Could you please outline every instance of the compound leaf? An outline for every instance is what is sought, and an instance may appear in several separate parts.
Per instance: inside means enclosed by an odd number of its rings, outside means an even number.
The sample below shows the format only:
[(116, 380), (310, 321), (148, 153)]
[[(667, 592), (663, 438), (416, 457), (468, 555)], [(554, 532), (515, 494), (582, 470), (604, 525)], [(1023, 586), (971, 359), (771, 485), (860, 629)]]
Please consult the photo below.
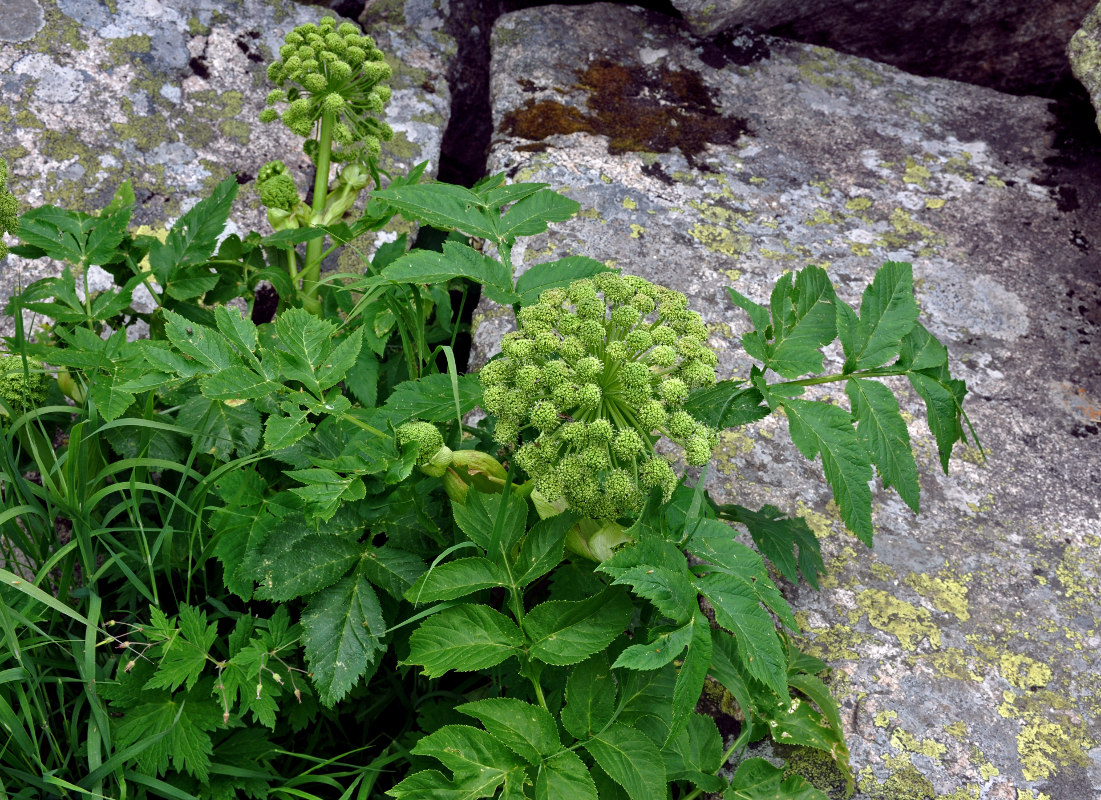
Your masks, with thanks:
[(919, 310), (913, 295), (912, 267), (908, 263), (886, 262), (876, 273), (872, 283), (865, 290), (862, 297), (859, 323), (851, 335), (841, 337), (846, 360), (844, 371), (878, 367), (899, 355), (902, 340), (912, 329), (917, 319)]
[(792, 398), (787, 398), (780, 401), (787, 414), (792, 439), (804, 457), (812, 460), (821, 452), (824, 473), (840, 508), (842, 520), (866, 545), (871, 546), (873, 534), (871, 515), (871, 493), (868, 484), (873, 478), (871, 462), (853, 427), (852, 416), (841, 408), (823, 403)]
[(852, 414), (857, 422), (857, 433), (871, 460), (875, 465), (885, 488), (893, 486), (902, 498), (916, 514), (919, 509), (920, 486), (918, 481), (917, 468), (910, 446), (910, 438), (896, 399), (891, 390), (877, 381), (853, 378), (846, 382), (846, 392), (851, 401)]
[(371, 585), (360, 574), (353, 574), (314, 595), (310, 600), (303, 614), (302, 621), (305, 654), (311, 668), (314, 683), (324, 704), (331, 707), (341, 700), (387, 649), (381, 638), (387, 628), (378, 599)]

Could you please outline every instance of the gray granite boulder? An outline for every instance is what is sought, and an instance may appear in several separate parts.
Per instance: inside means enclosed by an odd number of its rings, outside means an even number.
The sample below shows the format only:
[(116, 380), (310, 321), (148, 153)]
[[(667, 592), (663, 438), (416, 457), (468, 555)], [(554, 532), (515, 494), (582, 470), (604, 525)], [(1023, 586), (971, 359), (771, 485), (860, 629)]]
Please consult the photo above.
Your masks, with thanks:
[[(805, 647), (830, 662), (862, 799), (1076, 800), (1101, 796), (1101, 491), (1101, 288), (1095, 252), (1101, 244), (1101, 220), (1095, 206), (1064, 202), (1090, 180), (1050, 187), (1051, 120), (1045, 101), (937, 79), (919, 78), (872, 61), (772, 38), (748, 37), (722, 57), (662, 15), (617, 5), (522, 10), (502, 17), (493, 32), (492, 98), (495, 129), (489, 164), (517, 181), (543, 181), (580, 202), (582, 213), (513, 253), (520, 265), (580, 253), (685, 292), (712, 330), (722, 376), (747, 376), (750, 364), (738, 342), (749, 321), (728, 301), (728, 285), (761, 302), (779, 275), (809, 263), (826, 267), (841, 297), (854, 304), (883, 260), (912, 261), (924, 323), (949, 346), (954, 371), (971, 389), (966, 407), (986, 449), (986, 462), (975, 448), (958, 449), (947, 477), (940, 471), (920, 400), (898, 385), (922, 475), (922, 514), (914, 516), (893, 492), (875, 490), (876, 545), (869, 551), (843, 529), (818, 465), (804, 462), (780, 418), (725, 432), (707, 484), (717, 498), (755, 507), (771, 502), (805, 518), (822, 539), (829, 572), (821, 593), (791, 584), (785, 588), (803, 626)], [(476, 319), (475, 359), (488, 358), (508, 325), (508, 313), (483, 302)], [(795, 761), (827, 785), (831, 777), (802, 752)], [(827, 349), (827, 369), (840, 370), (839, 353)]]
[[(10, 187), (24, 209), (46, 203), (89, 212), (104, 207), (121, 181), (130, 179), (137, 196), (133, 225), (162, 229), (234, 171), (244, 183), (231, 220), (231, 231), (269, 230), (251, 181), (264, 161), (283, 158), (305, 188), (313, 171), (299, 139), (280, 124), (261, 125), (256, 120), (271, 86), (264, 71), (289, 29), (332, 12), (287, 0), (116, 0), (6, 0), (0, 23), (0, 151), (11, 167)], [(441, 31), (441, 13), (432, 2), (409, 2), (419, 15), (414, 25), (380, 29), (376, 34), (394, 69), (389, 117), (396, 136), (384, 149), (383, 167), (401, 171), (423, 160), (438, 163), (442, 131), (450, 111), (450, 95), (443, 75), (454, 48)], [(0, 269), (0, 309), (15, 288), (58, 270), (56, 264), (9, 257)], [(11, 333), (11, 319), (0, 318), (0, 334)]]
[(784, 35), (885, 62), (924, 75), (933, 75), (1008, 90), (1047, 86), (1066, 74), (1065, 50), (1067, 42), (1095, 0), (1052, 0), (1039, 6), (1029, 0), (951, 0), (947, 2), (869, 2), (861, 0), (671, 0), (695, 34), (710, 36), (739, 25), (758, 31), (779, 31)]
[(1070, 41), (1067, 52), (1071, 67), (1075, 76), (1089, 92), (1093, 105), (1097, 112), (1097, 124), (1101, 130), (1101, 3), (1097, 3), (1082, 21), (1081, 25)]

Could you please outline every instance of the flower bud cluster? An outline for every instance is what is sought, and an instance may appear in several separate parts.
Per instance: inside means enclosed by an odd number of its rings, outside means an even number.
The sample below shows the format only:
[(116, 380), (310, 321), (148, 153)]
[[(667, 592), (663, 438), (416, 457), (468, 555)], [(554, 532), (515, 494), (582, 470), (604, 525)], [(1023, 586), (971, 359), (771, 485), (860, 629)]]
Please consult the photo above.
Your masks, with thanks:
[[(389, 125), (373, 116), (382, 112), (391, 95), (391, 88), (385, 83), (391, 76), (391, 69), (371, 37), (362, 35), (356, 25), (346, 22), (337, 26), (334, 18), (325, 15), (317, 26), (311, 23), (299, 26), (287, 34), (278, 59), (268, 67), (268, 77), (279, 87), (267, 96), (267, 108), (259, 115), (262, 123), (280, 119), (294, 132), (304, 137), (311, 136), (315, 125), (326, 112), (336, 120), (332, 136), (340, 148), (333, 151), (332, 160), (370, 160), (378, 157), (382, 141), (391, 139), (393, 132)], [(285, 102), (288, 107), (280, 114), (274, 107)], [(316, 156), (307, 142), (307, 151), (312, 157)]]
[(524, 439), (513, 458), (535, 481), (535, 489), (550, 503), (562, 498), (569, 506), (594, 519), (612, 519), (639, 513), (650, 490), (660, 487), (668, 498), (678, 480), (668, 461), (654, 453), (654, 444), (662, 435), (681, 446), (689, 465), (706, 464), (718, 442), (717, 432), (696, 420), (682, 408), (690, 390), (715, 383), (716, 354), (706, 345), (707, 330), (698, 313), (688, 309), (685, 295), (638, 278), (609, 272), (543, 293), (537, 303), (519, 310), (517, 331), (502, 340), (502, 357), (489, 362), (481, 372), (484, 409), (497, 417), (495, 439), (505, 445)]

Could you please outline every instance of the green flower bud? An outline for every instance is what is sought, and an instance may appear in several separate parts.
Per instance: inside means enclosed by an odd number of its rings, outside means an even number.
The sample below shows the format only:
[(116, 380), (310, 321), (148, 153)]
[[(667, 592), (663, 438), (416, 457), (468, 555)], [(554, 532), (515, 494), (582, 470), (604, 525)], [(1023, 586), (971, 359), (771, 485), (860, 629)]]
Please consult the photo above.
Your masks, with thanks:
[(557, 427), (560, 421), (557, 410), (552, 402), (546, 401), (540, 401), (531, 411), (530, 418), (532, 425), (542, 432), (550, 431)]
[(583, 319), (578, 328), (577, 337), (586, 347), (591, 348), (595, 347), (604, 341), (606, 334), (605, 327), (601, 321), (594, 319)]
[(651, 331), (651, 333), (654, 344), (661, 346), (673, 346), (677, 339), (677, 334), (672, 328), (666, 325), (660, 325)]
[(701, 466), (705, 464), (710, 460), (712, 453), (712, 449), (706, 439), (702, 437), (694, 436), (685, 444), (685, 457), (688, 464), (694, 466)]
[(577, 397), (577, 404), (580, 408), (589, 409), (597, 407), (601, 403), (602, 394), (600, 386), (594, 383), (587, 383), (578, 390)]
[(415, 421), (400, 425), (396, 432), (398, 443), (403, 447), (409, 443), (414, 443), (418, 446), (417, 465), (424, 473), (433, 477), (442, 477), (452, 460), (452, 451), (444, 445), (443, 438), (438, 429), (430, 423)]
[(652, 401), (639, 408), (638, 416), (639, 421), (647, 433), (662, 427), (665, 425), (667, 417), (665, 406), (660, 402), (656, 401)]
[(695, 433), (697, 423), (695, 419), (685, 411), (678, 411), (670, 416), (668, 423), (668, 429), (669, 433), (674, 439), (683, 440), (687, 439)]
[(598, 419), (588, 425), (588, 437), (590, 444), (597, 445), (607, 445), (612, 441), (615, 431), (609, 421), (605, 419)]
[(676, 406), (682, 403), (687, 399), (688, 391), (686, 384), (681, 380), (677, 378), (667, 378), (660, 383), (659, 391), (662, 398), (665, 402), (672, 406)]
[(675, 363), (677, 356), (676, 350), (672, 346), (666, 345), (658, 345), (650, 350), (648, 357), (649, 361), (655, 365), (664, 368), (670, 367)]

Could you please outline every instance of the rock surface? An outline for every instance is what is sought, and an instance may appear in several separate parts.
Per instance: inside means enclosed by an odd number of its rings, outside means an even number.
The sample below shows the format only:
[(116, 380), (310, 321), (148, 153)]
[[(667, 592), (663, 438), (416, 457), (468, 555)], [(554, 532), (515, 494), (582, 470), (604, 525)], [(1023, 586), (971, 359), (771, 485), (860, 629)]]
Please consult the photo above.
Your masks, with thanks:
[(922, 75), (934, 75), (1010, 91), (1041, 89), (1066, 75), (1065, 46), (1095, 0), (1054, 0), (1039, 7), (1029, 0), (952, 0), (948, 2), (869, 2), (861, 0), (671, 0), (695, 34), (709, 36), (739, 25), (758, 31), (769, 31), (891, 64)]
[[(301, 140), (281, 124), (261, 125), (256, 120), (270, 86), (264, 71), (289, 29), (331, 12), (288, 0), (245, 0), (232, 6), (217, 0), (14, 0), (14, 15), (0, 15), (0, 20), (0, 133), (0, 153), (11, 166), (10, 187), (24, 209), (46, 203), (89, 212), (102, 209), (120, 183), (129, 178), (137, 195), (133, 224), (166, 227), (233, 171), (243, 183), (229, 231), (269, 230), (251, 182), (264, 161), (284, 159), (303, 188), (312, 180), (312, 166), (301, 150)], [(404, 170), (423, 159), (437, 165), (442, 131), (451, 109), (448, 88), (442, 77), (454, 48), (441, 32), (439, 2), (409, 0), (416, 24), (380, 29), (376, 35), (395, 69), (388, 115), (396, 137), (385, 150), (383, 167)], [(57, 264), (9, 256), (0, 273), (0, 309), (15, 289), (60, 270)], [(0, 317), (0, 336), (12, 333), (12, 320)]]
[[(685, 292), (710, 325), (723, 376), (749, 374), (738, 340), (749, 323), (726, 297), (727, 285), (761, 302), (781, 273), (813, 262), (827, 268), (841, 298), (853, 304), (884, 260), (912, 261), (924, 323), (949, 346), (954, 370), (972, 389), (966, 407), (986, 449), (987, 463), (974, 448), (959, 449), (947, 477), (940, 472), (920, 401), (902, 392), (923, 479), (922, 515), (915, 517), (892, 492), (875, 492), (876, 547), (870, 552), (843, 530), (819, 468), (799, 457), (780, 418), (725, 433), (707, 485), (718, 498), (756, 507), (769, 502), (804, 517), (822, 538), (830, 576), (819, 594), (802, 585), (786, 587), (811, 651), (830, 661), (862, 800), (916, 798), (1071, 800), (1101, 796), (1101, 613), (1095, 592), (1101, 571), (1101, 297), (1094, 248), (1101, 246), (1101, 221), (1095, 208), (1066, 201), (1087, 190), (1080, 184), (1048, 185), (1052, 122), (1044, 101), (911, 74), (832, 50), (746, 35), (723, 48), (693, 38), (662, 15), (624, 6), (596, 5), (521, 11), (501, 17), (493, 33), (492, 96), (495, 130), (489, 165), (518, 181), (543, 181), (581, 202), (582, 214), (513, 252), (518, 265), (581, 253)], [(508, 313), (483, 302), (476, 319), (475, 359), (489, 357), (507, 326)], [(838, 353), (827, 351), (827, 369), (839, 371)]]
[(1097, 3), (1083, 21), (1081, 25), (1072, 38), (1068, 46), (1068, 56), (1073, 73), (1088, 91), (1097, 114), (1097, 126), (1101, 130), (1101, 3)]

